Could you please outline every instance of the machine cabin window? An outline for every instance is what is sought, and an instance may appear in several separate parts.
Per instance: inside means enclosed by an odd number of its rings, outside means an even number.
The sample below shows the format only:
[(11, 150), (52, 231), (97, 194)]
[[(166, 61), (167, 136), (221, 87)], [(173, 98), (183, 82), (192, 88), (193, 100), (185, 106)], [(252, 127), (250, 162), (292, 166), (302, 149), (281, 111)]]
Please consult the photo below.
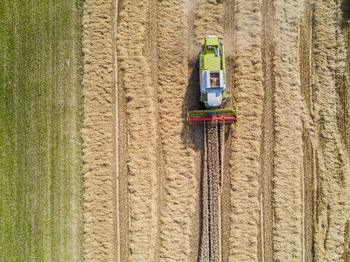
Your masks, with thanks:
[(212, 88), (216, 87), (220, 87), (220, 79), (219, 72), (210, 72), (210, 87)]

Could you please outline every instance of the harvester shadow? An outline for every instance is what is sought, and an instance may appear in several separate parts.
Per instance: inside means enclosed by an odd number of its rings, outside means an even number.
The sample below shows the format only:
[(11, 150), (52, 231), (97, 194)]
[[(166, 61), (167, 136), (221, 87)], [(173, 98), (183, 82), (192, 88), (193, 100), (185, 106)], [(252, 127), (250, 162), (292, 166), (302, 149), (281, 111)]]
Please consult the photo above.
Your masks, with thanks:
[[(191, 125), (189, 130), (185, 124), (181, 134), (182, 142), (185, 147), (191, 147), (197, 152), (199, 151), (201, 156), (200, 171), (200, 177), (196, 177), (199, 179), (199, 214), (198, 212), (199, 218), (199, 241), (198, 258), (200, 255), (200, 248), (202, 240), (202, 236), (203, 220), (202, 221), (203, 213), (203, 208), (201, 200), (203, 196), (203, 187), (204, 165), (207, 163), (204, 163), (204, 126), (203, 124)], [(199, 95), (199, 73), (196, 67), (196, 60), (192, 60), (194, 61), (189, 61), (188, 67), (193, 68), (190, 75), (182, 108), (183, 119), (185, 119), (188, 111), (200, 109), (200, 104), (198, 103)]]
[[(196, 61), (189, 61), (189, 68), (193, 68), (189, 78), (187, 87), (182, 108), (182, 113), (183, 119), (185, 119), (188, 111), (199, 109), (198, 97), (199, 95), (199, 86), (198, 71), (195, 65)], [(188, 129), (186, 125), (185, 125), (182, 130), (181, 134), (182, 142), (186, 147), (192, 147), (196, 151), (203, 151), (203, 125), (193, 125)]]
[(343, 29), (350, 24), (350, 0), (343, 0), (341, 4), (342, 18), (341, 28)]

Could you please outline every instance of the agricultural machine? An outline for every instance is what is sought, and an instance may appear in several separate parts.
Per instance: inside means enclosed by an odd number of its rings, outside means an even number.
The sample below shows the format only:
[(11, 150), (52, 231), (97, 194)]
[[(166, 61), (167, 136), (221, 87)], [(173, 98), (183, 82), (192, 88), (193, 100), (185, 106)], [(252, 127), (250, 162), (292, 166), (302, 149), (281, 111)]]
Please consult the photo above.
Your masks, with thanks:
[(214, 36), (207, 36), (203, 45), (203, 48), (199, 55), (197, 62), (197, 68), (199, 72), (200, 83), (199, 94), (199, 102), (202, 106), (202, 110), (195, 110), (187, 112), (186, 122), (188, 129), (190, 124), (199, 124), (208, 123), (212, 124), (219, 123), (237, 123), (237, 109), (226, 109), (222, 108), (223, 104), (231, 97), (230, 93), (226, 91), (226, 82), (224, 49), (224, 45), (220, 43), (218, 37)]

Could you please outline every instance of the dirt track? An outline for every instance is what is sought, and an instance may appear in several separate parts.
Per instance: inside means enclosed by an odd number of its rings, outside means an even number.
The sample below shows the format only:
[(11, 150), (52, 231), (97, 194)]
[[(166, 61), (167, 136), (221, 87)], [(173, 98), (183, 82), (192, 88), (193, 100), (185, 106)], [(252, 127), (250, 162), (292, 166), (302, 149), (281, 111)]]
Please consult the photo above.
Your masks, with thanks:
[[(199, 255), (201, 229), (205, 231), (211, 221), (217, 227), (221, 218), (221, 245), (216, 248), (220, 238), (204, 239), (213, 250), (222, 250), (212, 261), (246, 261), (336, 261), (349, 259), (349, 177), (350, 169), (349, 92), (346, 54), (348, 30), (340, 27), (342, 16), (338, 1), (266, 0), (236, 0), (216, 1), (210, 0), (118, 1), (116, 40), (113, 33), (113, 5), (108, 1), (100, 6), (91, 0), (86, 3), (86, 14), (95, 26), (91, 36), (85, 33), (85, 67), (98, 66), (91, 69), (91, 85), (84, 83), (93, 93), (95, 98), (85, 104), (86, 112), (102, 112), (90, 125), (85, 124), (83, 136), (90, 133), (105, 146), (97, 147), (84, 142), (86, 154), (102, 152), (107, 164), (100, 165), (94, 156), (84, 163), (86, 191), (85, 196), (95, 203), (104, 203), (98, 209), (87, 203), (85, 210), (86, 225), (97, 230), (85, 232), (85, 258), (91, 258), (120, 256), (120, 261), (196, 261)], [(183, 120), (188, 109), (196, 108), (195, 94), (198, 83), (194, 64), (203, 37), (208, 34), (215, 34), (224, 38), (227, 63), (227, 85), (231, 88), (234, 97), (228, 106), (236, 105), (239, 109), (239, 127), (220, 131), (217, 136), (226, 138), (220, 155), (208, 155), (210, 150), (219, 145), (205, 145), (203, 128), (198, 126), (187, 132)], [(200, 210), (200, 197), (208, 193), (199, 190), (207, 181), (201, 181), (202, 176), (209, 175), (209, 189), (215, 178), (207, 168), (213, 162), (220, 162), (222, 180), (221, 199), (209, 194), (208, 204), (221, 200), (221, 217), (212, 217), (207, 221), (200, 221), (200, 215), (208, 211), (204, 202)], [(113, 102), (114, 70), (117, 70), (118, 132), (118, 148), (119, 208), (115, 213), (113, 153)], [(86, 249), (93, 234), (110, 233), (96, 244), (99, 248)], [(88, 187), (100, 176), (86, 175), (96, 173), (102, 176), (104, 194), (97, 194), (99, 187)], [(100, 127), (105, 131), (101, 134), (94, 129), (103, 114), (104, 120)], [(117, 54), (116, 69), (114, 65), (114, 39)], [(96, 209), (107, 215), (100, 221)], [(119, 228), (114, 224), (117, 218), (119, 222)], [(217, 139), (215, 143), (221, 144), (222, 140)], [(113, 250), (121, 250), (116, 255)]]
[(221, 154), (220, 131), (223, 130), (219, 125), (209, 124), (204, 127), (204, 156), (203, 160), (204, 164), (203, 171), (201, 193), (201, 207), (202, 211), (200, 216), (201, 222), (199, 256), (199, 261), (221, 261), (221, 181)]

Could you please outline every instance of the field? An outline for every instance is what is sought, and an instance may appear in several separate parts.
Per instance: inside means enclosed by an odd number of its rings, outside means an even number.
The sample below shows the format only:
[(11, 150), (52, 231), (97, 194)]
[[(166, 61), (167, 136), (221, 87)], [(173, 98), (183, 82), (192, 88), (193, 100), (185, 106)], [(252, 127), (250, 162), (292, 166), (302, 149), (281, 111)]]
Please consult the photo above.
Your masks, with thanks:
[[(350, 261), (350, 92), (349, 87), (350, 59), (349, 0), (135, 0), (35, 1), (5, 0), (0, 3), (0, 193), (0, 261), (199, 261), (204, 262), (213, 261)], [(234, 96), (225, 106), (238, 108), (238, 127), (217, 125), (193, 126), (188, 131), (184, 121), (187, 111), (197, 108), (198, 74), (195, 64), (205, 35), (218, 35), (225, 44), (227, 85)]]
[[(349, 217), (349, 163), (349, 95), (347, 57), (348, 29), (340, 24), (344, 20), (340, 2), (324, 1), (214, 1), (207, 0), (187, 1), (126, 1), (119, 1), (116, 34), (117, 44), (119, 143), (120, 243), (121, 261), (194, 261), (201, 255), (201, 260), (226, 261), (348, 261)], [(228, 86), (232, 89), (234, 95), (233, 104), (239, 107), (239, 123), (237, 129), (216, 130), (217, 135), (209, 135), (214, 131), (197, 127), (187, 131), (183, 121), (187, 110), (196, 107), (195, 94), (198, 84), (195, 62), (203, 37), (208, 34), (214, 34), (223, 38), (226, 48)], [(206, 209), (203, 177), (211, 181), (217, 172), (205, 172), (205, 165), (216, 171), (221, 155), (223, 159), (220, 218), (213, 217), (214, 229), (221, 223), (221, 228), (209, 234), (211, 254), (205, 256), (198, 248), (205, 238), (206, 224), (201, 218)], [(225, 141), (218, 154), (215, 144), (220, 137), (225, 137)], [(216, 233), (221, 231), (221, 246), (217, 247)], [(205, 143), (204, 134), (210, 138)], [(216, 196), (209, 196), (209, 201)]]
[(5, 0), (0, 2), (0, 160), (0, 261), (6, 262), (15, 261), (82, 261), (81, 241), (82, 237), (81, 169), (80, 112), (80, 81), (78, 72), (80, 56), (80, 26), (79, 13), (80, 5), (79, 1), (33, 1)]

